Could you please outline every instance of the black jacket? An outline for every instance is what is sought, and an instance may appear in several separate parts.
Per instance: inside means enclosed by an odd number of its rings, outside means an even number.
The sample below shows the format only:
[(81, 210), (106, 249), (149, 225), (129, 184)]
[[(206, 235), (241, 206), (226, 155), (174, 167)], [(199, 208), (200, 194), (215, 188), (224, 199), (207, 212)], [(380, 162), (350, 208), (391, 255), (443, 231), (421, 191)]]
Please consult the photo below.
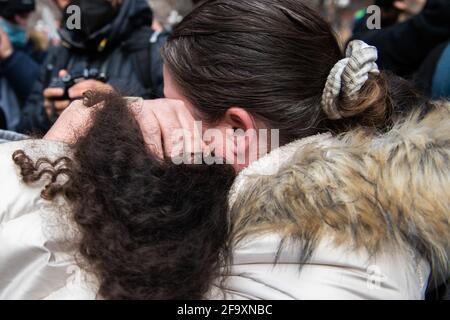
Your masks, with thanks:
[[(51, 127), (51, 122), (48, 118), (43, 107), (44, 101), (42, 93), (54, 79), (58, 78), (59, 71), (64, 69), (71, 73), (86, 69), (97, 69), (106, 74), (108, 83), (123, 95), (136, 96), (147, 98), (154, 98), (162, 96), (163, 84), (162, 60), (159, 51), (161, 47), (167, 38), (167, 34), (156, 35), (151, 29), (152, 13), (146, 0), (136, 0), (132, 1), (124, 1), (115, 20), (103, 28), (104, 32), (97, 33), (94, 39), (80, 41), (76, 32), (65, 29), (60, 30), (63, 45), (55, 47), (50, 49), (47, 59), (42, 68), (40, 78), (36, 83), (23, 111), (18, 131), (24, 133), (44, 133)], [(107, 39), (105, 47), (101, 50), (91, 44), (96, 41), (100, 44), (102, 39)]]
[(4, 79), (9, 82), (20, 103), (24, 103), (31, 91), (35, 81), (39, 75), (40, 65), (45, 61), (46, 53), (47, 52), (35, 50), (33, 44), (29, 43), (25, 48), (14, 48), (13, 54), (7, 59), (0, 61), (0, 78)]
[[(4, 129), (15, 130), (20, 116), (20, 109), (25, 103), (32, 90), (34, 83), (38, 79), (41, 65), (45, 61), (46, 52), (37, 50), (31, 41), (25, 47), (15, 48), (13, 54), (5, 60), (0, 61), (0, 85), (2, 89), (0, 93), (0, 129)], [(4, 91), (3, 88), (8, 88), (8, 91)]]
[(377, 47), (379, 51), (379, 66), (383, 69), (392, 71), (398, 75), (409, 77), (418, 70), (426, 58), (434, 48), (450, 39), (450, 0), (428, 0), (426, 5), (421, 13), (402, 23), (378, 30), (368, 30), (355, 34), (353, 38), (362, 40), (369, 44)]

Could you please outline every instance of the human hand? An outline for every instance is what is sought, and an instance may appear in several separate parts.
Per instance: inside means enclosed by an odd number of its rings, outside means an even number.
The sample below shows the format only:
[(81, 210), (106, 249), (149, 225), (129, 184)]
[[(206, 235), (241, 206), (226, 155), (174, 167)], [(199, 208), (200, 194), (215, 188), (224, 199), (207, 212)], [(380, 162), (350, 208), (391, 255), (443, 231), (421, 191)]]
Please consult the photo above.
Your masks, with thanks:
[[(148, 149), (154, 154), (160, 158), (173, 158), (181, 155), (208, 154), (208, 147), (203, 143), (202, 139), (201, 128), (195, 124), (195, 120), (188, 109), (182, 101), (168, 99), (148, 100), (144, 100), (140, 98), (127, 98), (129, 106), (139, 125)], [(79, 136), (83, 135), (89, 129), (92, 122), (93, 114), (96, 110), (101, 105), (89, 108), (84, 105), (82, 100), (76, 100), (69, 105), (64, 111), (43, 139), (57, 141), (72, 144), (76, 142)]]
[[(113, 91), (113, 88), (109, 85), (99, 81), (93, 80), (84, 80), (77, 83), (68, 90), (68, 94), (70, 99), (64, 100), (60, 100), (59, 98), (63, 97), (65, 92), (63, 88), (49, 88), (45, 89), (43, 93), (44, 99), (44, 107), (49, 118), (50, 119), (57, 117), (70, 105), (71, 101), (82, 98), (84, 93), (90, 90), (103, 91)], [(58, 75), (61, 78), (67, 75), (69, 73), (65, 70), (61, 70)]]
[(151, 100), (135, 99), (130, 101), (130, 105), (143, 134), (144, 140), (149, 150), (161, 158), (172, 158), (184, 155), (192, 155), (206, 153), (208, 148), (202, 140), (202, 128), (200, 123), (196, 122), (190, 111), (182, 101), (170, 99), (163, 99)]
[(394, 7), (399, 10), (403, 12), (405, 14), (409, 16), (417, 15), (418, 14), (422, 11), (426, 4), (427, 0), (398, 0), (394, 2)]
[(88, 80), (83, 80), (78, 82), (74, 85), (68, 90), (69, 96), (71, 100), (74, 100), (82, 98), (84, 94), (88, 91), (97, 91), (110, 92), (114, 90), (110, 85), (103, 82), (96, 80), (90, 79)]
[(60, 115), (70, 104), (70, 100), (56, 100), (64, 96), (64, 89), (60, 88), (48, 88), (43, 91), (44, 101), (44, 107), (47, 115), (49, 119), (60, 116)]
[(78, 137), (84, 134), (89, 129), (92, 122), (93, 114), (97, 107), (88, 108), (83, 104), (83, 100), (77, 100), (69, 104), (69, 105), (61, 114), (53, 126), (47, 133), (43, 139), (47, 140), (63, 142), (70, 144), (76, 143)]
[(14, 50), (8, 35), (4, 32), (2, 28), (0, 28), (0, 60), (4, 60), (8, 58), (13, 54)]

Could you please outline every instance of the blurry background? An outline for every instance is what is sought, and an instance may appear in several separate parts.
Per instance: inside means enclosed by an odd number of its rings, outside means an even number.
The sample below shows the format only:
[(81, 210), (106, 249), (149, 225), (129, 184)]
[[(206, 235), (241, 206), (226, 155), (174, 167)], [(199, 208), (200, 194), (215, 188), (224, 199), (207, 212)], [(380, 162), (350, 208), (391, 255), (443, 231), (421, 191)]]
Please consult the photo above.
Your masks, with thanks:
[[(131, 96), (139, 96), (147, 99), (162, 97), (163, 80), (160, 50), (176, 25), (203, 0), (109, 0), (101, 1), (83, 0), (0, 0), (1, 15), (0, 24), (0, 113), (0, 128), (21, 132), (45, 133), (63, 110), (75, 99), (81, 97), (87, 89), (114, 89)], [(343, 48), (350, 39), (362, 40), (378, 49), (378, 64), (382, 70), (387, 70), (412, 81), (423, 94), (436, 99), (450, 96), (450, 18), (450, 0), (294, 0), (310, 4), (331, 24), (339, 38)], [(71, 14), (62, 15), (71, 1), (77, 4), (85, 12), (80, 27), (76, 30), (61, 22), (71, 18)], [(380, 7), (379, 26), (372, 29), (372, 13), (366, 13), (367, 7), (374, 4)]]
[[(360, 9), (365, 8), (374, 2), (373, 0), (304, 0), (319, 10), (332, 24), (341, 37), (344, 42), (350, 37), (355, 15)], [(169, 30), (183, 18), (193, 8), (195, 0), (148, 0), (154, 12), (155, 23), (154, 28), (163, 28)], [(57, 38), (55, 23), (60, 20), (60, 12), (55, 4), (59, 2), (64, 4), (65, 0), (37, 0), (37, 9), (30, 20), (29, 24), (30, 28), (30, 32), (42, 32), (49, 36), (50, 39)]]
[[(350, 37), (355, 15), (360, 9), (365, 8), (369, 5), (375, 2), (372, 0), (302, 0), (305, 2), (309, 3), (320, 11), (333, 25), (336, 30), (345, 42)], [(154, 11), (156, 20), (169, 30), (172, 24), (177, 22), (191, 10), (193, 6), (193, 2), (190, 0), (148, 0)]]

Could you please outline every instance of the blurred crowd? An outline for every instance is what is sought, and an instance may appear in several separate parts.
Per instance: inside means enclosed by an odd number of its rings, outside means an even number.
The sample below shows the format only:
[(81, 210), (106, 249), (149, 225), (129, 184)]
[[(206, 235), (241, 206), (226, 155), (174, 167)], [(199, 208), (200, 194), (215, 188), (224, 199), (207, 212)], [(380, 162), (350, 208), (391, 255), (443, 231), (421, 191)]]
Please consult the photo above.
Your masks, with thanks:
[[(159, 51), (172, 30), (201, 0), (8, 0), (0, 0), (0, 128), (16, 132), (41, 134), (46, 132), (70, 102), (81, 97), (85, 91), (93, 89), (102, 90), (114, 89), (124, 95), (141, 97), (149, 99), (163, 96), (163, 80), (162, 63)], [(343, 46), (349, 39), (360, 39), (378, 48), (380, 67), (412, 80), (428, 96), (438, 98), (450, 96), (450, 1), (446, 0), (305, 0), (326, 16), (340, 36)], [(373, 3), (380, 8), (381, 28), (372, 29), (367, 22), (373, 18), (365, 9)], [(76, 21), (72, 11), (66, 9), (74, 4), (81, 8), (80, 28), (71, 28), (68, 20)]]

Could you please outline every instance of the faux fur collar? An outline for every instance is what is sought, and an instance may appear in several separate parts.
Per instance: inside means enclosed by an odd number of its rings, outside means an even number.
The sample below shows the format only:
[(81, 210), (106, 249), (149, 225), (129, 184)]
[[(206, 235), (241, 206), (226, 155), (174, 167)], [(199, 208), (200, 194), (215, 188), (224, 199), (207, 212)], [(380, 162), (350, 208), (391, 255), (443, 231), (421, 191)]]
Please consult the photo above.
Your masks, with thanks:
[(285, 239), (298, 241), (303, 261), (309, 259), (319, 241), (325, 237), (331, 237), (338, 246), (343, 245), (356, 250), (363, 248), (373, 255), (392, 246), (411, 249), (430, 262), (435, 280), (449, 277), (450, 228), (450, 104), (437, 102), (425, 116), (417, 112), (397, 123), (389, 133), (375, 134), (362, 130), (357, 130), (342, 136), (321, 135), (298, 141), (277, 150), (253, 164), (239, 175), (230, 194), (230, 213), (232, 229), (232, 246), (247, 237), (266, 232), (281, 234)]
[(236, 199), (240, 193), (244, 192), (246, 182), (253, 177), (275, 175), (283, 165), (289, 164), (296, 152), (297, 152), (309, 144), (325, 145), (331, 139), (332, 135), (328, 133), (326, 134), (321, 134), (295, 141), (289, 144), (274, 150), (257, 161), (254, 162), (240, 173), (237, 177), (230, 192), (229, 201), (231, 207), (235, 203)]

